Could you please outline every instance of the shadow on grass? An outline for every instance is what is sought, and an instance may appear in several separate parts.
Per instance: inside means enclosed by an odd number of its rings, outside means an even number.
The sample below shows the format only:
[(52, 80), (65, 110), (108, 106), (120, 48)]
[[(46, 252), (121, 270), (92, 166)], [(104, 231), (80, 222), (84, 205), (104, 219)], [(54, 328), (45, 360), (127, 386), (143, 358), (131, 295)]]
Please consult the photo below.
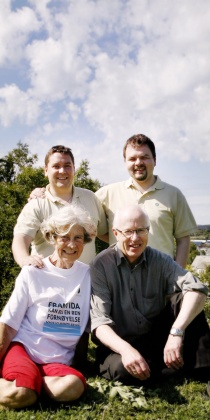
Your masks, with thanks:
[(159, 381), (151, 387), (145, 388), (145, 394), (146, 398), (156, 397), (160, 399), (161, 401), (165, 401), (171, 405), (174, 404), (182, 405), (187, 403), (187, 401), (184, 396), (180, 393), (177, 387), (182, 386), (185, 382), (185, 381), (184, 377), (175, 378), (171, 378)]

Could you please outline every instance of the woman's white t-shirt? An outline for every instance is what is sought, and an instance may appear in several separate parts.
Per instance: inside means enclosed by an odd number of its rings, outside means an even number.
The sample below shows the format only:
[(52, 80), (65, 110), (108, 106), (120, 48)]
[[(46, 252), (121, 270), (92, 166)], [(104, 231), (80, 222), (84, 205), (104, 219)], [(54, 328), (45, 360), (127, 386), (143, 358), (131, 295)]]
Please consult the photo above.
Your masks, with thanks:
[(76, 345), (84, 331), (87, 325), (89, 319), (90, 293), (91, 286), (89, 270), (89, 266), (77, 260), (70, 269), (63, 269), (53, 266), (48, 257), (43, 260), (44, 264), (44, 268), (40, 269), (32, 266), (24, 266), (16, 280), (14, 291), (11, 296), (3, 311), (0, 321), (17, 330), (17, 333), (13, 340), (22, 343), (33, 361), (37, 363), (52, 363), (56, 362), (70, 365), (73, 359)]

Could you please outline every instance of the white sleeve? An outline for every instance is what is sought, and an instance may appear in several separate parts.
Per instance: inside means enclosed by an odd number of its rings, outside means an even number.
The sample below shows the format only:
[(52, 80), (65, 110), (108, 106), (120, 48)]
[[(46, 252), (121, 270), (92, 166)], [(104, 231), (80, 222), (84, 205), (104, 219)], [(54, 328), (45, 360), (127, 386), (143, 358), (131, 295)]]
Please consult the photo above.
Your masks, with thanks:
[(4, 323), (8, 325), (18, 331), (21, 323), (28, 308), (31, 300), (28, 292), (29, 290), (28, 284), (29, 282), (29, 266), (24, 266), (17, 278), (15, 283), (15, 287), (12, 294), (3, 310), (2, 314), (0, 318), (0, 322)]

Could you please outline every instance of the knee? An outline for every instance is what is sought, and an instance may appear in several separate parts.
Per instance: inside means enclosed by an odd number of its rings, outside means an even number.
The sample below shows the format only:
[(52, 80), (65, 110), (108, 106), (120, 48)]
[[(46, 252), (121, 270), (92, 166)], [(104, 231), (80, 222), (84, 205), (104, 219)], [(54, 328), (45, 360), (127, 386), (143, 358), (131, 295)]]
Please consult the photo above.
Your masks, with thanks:
[(131, 376), (127, 370), (125, 368), (121, 360), (121, 356), (115, 353), (111, 353), (107, 358), (104, 363), (100, 365), (100, 374), (106, 379), (116, 381), (120, 381), (124, 383), (126, 383), (130, 380)]
[(22, 407), (27, 406), (33, 405), (37, 400), (37, 393), (33, 390), (29, 388), (21, 387), (19, 387), (17, 388), (18, 392), (18, 397), (19, 403), (20, 403)]
[(74, 375), (67, 375), (63, 377), (45, 377), (44, 380), (44, 387), (49, 397), (58, 402), (68, 402), (73, 401), (81, 397), (85, 389), (85, 385), (81, 379), (78, 376)]
[(10, 409), (19, 409), (33, 405), (36, 401), (37, 399), (37, 395), (35, 391), (31, 389), (23, 387), (14, 387), (13, 392), (8, 394), (9, 395), (5, 395), (3, 401), (1, 401), (2, 406), (6, 407)]
[(85, 388), (85, 386), (83, 382), (76, 376), (74, 376), (74, 378), (69, 385), (69, 396), (71, 401), (75, 400), (80, 398), (84, 392)]

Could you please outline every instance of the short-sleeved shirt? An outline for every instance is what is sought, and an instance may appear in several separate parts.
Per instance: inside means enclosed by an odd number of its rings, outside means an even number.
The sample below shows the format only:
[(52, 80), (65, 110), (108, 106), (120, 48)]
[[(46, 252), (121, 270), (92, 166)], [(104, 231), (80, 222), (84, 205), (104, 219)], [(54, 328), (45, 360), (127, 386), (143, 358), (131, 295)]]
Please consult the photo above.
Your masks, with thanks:
[(91, 329), (92, 331), (101, 325), (108, 325), (114, 328), (115, 332), (121, 337), (127, 340), (148, 332), (151, 327), (151, 319), (158, 315), (164, 308), (170, 296), (177, 292), (199, 291), (207, 295), (208, 291), (207, 287), (197, 278), (181, 267), (169, 256), (147, 246), (140, 258), (138, 264), (133, 268), (131, 268), (118, 246), (114, 245), (97, 255), (92, 263), (90, 268), (92, 288), (91, 307)]
[(74, 356), (75, 348), (89, 321), (91, 280), (90, 279), (89, 266), (76, 260), (70, 269), (62, 269), (54, 266), (47, 257), (43, 260), (45, 266), (41, 269), (31, 266), (24, 266), (16, 280), (15, 287), (11, 296), (4, 309), (0, 318), (0, 322), (4, 323), (18, 331), (13, 340), (23, 344), (27, 352), (35, 363), (61, 363), (70, 365)]
[[(56, 198), (49, 192), (49, 186), (47, 186), (45, 198), (39, 198), (30, 200), (23, 208), (17, 220), (17, 223), (14, 229), (14, 235), (19, 234), (27, 235), (33, 238), (31, 245), (31, 255), (41, 254), (45, 257), (50, 255), (54, 252), (54, 247), (45, 241), (40, 230), (41, 223), (55, 213), (65, 205), (63, 201)], [(98, 236), (107, 233), (108, 229), (106, 217), (102, 206), (99, 200), (92, 191), (76, 187), (73, 187), (73, 192), (72, 203), (77, 205), (89, 212), (92, 219), (96, 224)], [(91, 242), (85, 245), (81, 256), (79, 260), (89, 264), (96, 254), (95, 249), (95, 240), (92, 240)]]
[(177, 188), (160, 180), (158, 175), (156, 181), (146, 192), (142, 193), (135, 187), (132, 178), (126, 181), (116, 183), (105, 186), (99, 189), (96, 193), (102, 204), (108, 220), (109, 230), (109, 238), (110, 244), (116, 243), (116, 239), (112, 231), (113, 218), (116, 210), (130, 204), (139, 204), (148, 215), (150, 222), (150, 229), (148, 243), (150, 246), (163, 252), (174, 258), (174, 238), (177, 239), (193, 234), (196, 229), (196, 222), (185, 198), (181, 191)]

